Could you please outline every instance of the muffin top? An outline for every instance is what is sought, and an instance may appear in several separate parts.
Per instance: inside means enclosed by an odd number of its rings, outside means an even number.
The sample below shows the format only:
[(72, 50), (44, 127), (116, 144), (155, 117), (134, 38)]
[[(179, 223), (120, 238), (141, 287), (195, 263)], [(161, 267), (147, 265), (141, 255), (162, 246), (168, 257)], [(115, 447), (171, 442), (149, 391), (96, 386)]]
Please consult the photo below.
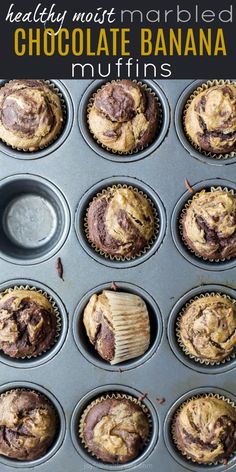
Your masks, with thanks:
[(93, 294), (84, 310), (83, 320), (88, 337), (101, 357), (112, 364), (116, 364), (141, 355), (147, 350), (150, 342), (150, 328), (148, 311), (145, 302), (138, 296), (130, 293), (118, 292), (106, 290), (99, 294)]
[(193, 198), (182, 220), (183, 228), (183, 237), (187, 244), (197, 255), (210, 259), (222, 259), (236, 256), (236, 197), (229, 192), (223, 190), (209, 191), (203, 190)]
[(149, 423), (148, 418), (141, 407), (133, 401), (125, 398), (118, 399), (114, 398), (106, 398), (90, 408), (84, 419), (82, 426), (82, 435), (86, 446), (91, 453), (95, 454), (97, 458), (105, 462), (116, 463), (125, 463), (136, 458), (148, 439), (149, 431)]
[(89, 111), (88, 117), (90, 130), (99, 141), (111, 150), (125, 153), (135, 149), (139, 149), (149, 144), (155, 136), (158, 125), (158, 105), (155, 96), (138, 84), (129, 80), (121, 80), (108, 83), (96, 93), (93, 105)]
[(0, 349), (7, 355), (13, 358), (21, 358), (35, 356), (40, 354), (51, 346), (56, 336), (57, 319), (52, 306), (45, 296), (35, 291), (29, 290), (13, 290), (0, 298)]
[(193, 398), (182, 405), (173, 422), (173, 435), (176, 443), (181, 452), (199, 463), (210, 464), (229, 457), (236, 447), (236, 409), (226, 401), (215, 397), (207, 397), (203, 396), (198, 398)]
[(134, 257), (144, 248), (148, 245), (154, 234), (155, 227), (154, 214), (151, 203), (141, 193), (129, 188), (110, 188), (101, 195), (96, 197), (91, 203), (89, 207), (87, 220), (88, 226), (88, 238), (100, 250), (112, 256)]
[(44, 397), (35, 391), (16, 389), (8, 392), (0, 396), (0, 454), (13, 459), (24, 461), (28, 461), (37, 459), (41, 457), (45, 454), (55, 438), (57, 423), (57, 417), (54, 409), (50, 402)]
[(224, 154), (236, 150), (236, 86), (231, 84), (220, 85), (212, 86), (201, 92), (195, 96), (187, 110), (184, 120), (185, 129), (191, 141), (203, 150), (217, 154)]
[(221, 361), (234, 352), (236, 345), (236, 308), (234, 303), (229, 299), (220, 295), (211, 295), (199, 298), (191, 302), (181, 315), (178, 332), (180, 339), (188, 354), (192, 355), (205, 361)]
[(46, 146), (56, 138), (62, 128), (63, 114), (60, 99), (50, 86), (43, 81), (39, 80), (27, 80), (12, 80), (0, 88), (0, 138), (9, 145), (16, 148), (28, 151), (35, 151)]

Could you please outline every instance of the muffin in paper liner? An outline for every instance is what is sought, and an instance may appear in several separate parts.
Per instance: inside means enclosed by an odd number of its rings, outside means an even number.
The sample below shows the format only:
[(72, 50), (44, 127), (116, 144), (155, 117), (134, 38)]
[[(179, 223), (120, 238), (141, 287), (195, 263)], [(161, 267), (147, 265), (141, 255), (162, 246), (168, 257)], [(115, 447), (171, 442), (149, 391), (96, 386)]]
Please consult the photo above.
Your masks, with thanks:
[(179, 230), (182, 240), (184, 244), (192, 254), (193, 254), (198, 258), (202, 260), (214, 263), (218, 263), (227, 261), (231, 260), (236, 257), (235, 256), (231, 256), (224, 258), (217, 258), (211, 259), (203, 256), (193, 250), (189, 245), (187, 241), (184, 236), (184, 232), (183, 227), (185, 215), (193, 200), (198, 198), (203, 190), (207, 193), (210, 192), (220, 191), (227, 192), (234, 196), (235, 196), (235, 193), (233, 189), (229, 189), (228, 187), (220, 187), (222, 186), (213, 187), (213, 186), (208, 189), (203, 188), (202, 190), (196, 193), (191, 197), (188, 200), (185, 204), (180, 214), (178, 224), (179, 222)]
[(217, 293), (213, 292), (207, 293), (207, 292), (196, 296), (188, 301), (182, 308), (179, 313), (176, 320), (176, 337), (179, 345), (185, 355), (196, 362), (198, 362), (203, 365), (210, 366), (221, 365), (226, 363), (232, 360), (236, 357), (236, 336), (235, 339), (235, 346), (231, 353), (227, 355), (221, 360), (215, 360), (208, 359), (194, 355), (189, 351), (187, 347), (184, 343), (181, 336), (181, 320), (186, 311), (191, 305), (195, 301), (211, 297), (218, 297), (222, 298), (231, 302), (231, 304), (235, 305), (235, 311), (236, 309), (236, 300), (225, 294), (217, 292)]
[[(42, 400), (42, 405), (35, 406), (36, 412), (33, 416), (32, 414), (34, 410), (30, 409), (27, 410), (27, 401), (24, 399), (24, 407), (22, 410), (22, 405), (18, 405), (16, 398), (8, 405), (6, 404), (4, 409), (5, 421), (4, 426), (5, 432), (0, 439), (0, 454), (11, 459), (19, 461), (25, 461), (29, 462), (33, 460), (39, 459), (47, 453), (53, 444), (57, 436), (59, 428), (59, 417), (54, 405), (45, 395), (36, 389), (24, 387), (17, 387), (7, 390), (0, 394), (0, 398), (3, 400), (12, 395), (20, 393), (30, 394), (34, 394), (37, 398)], [(43, 405), (48, 406), (48, 416), (46, 417), (43, 409)], [(8, 408), (15, 408), (15, 412), (9, 412), (9, 419), (8, 416)], [(25, 428), (31, 430), (29, 437), (25, 432)], [(20, 427), (21, 423), (23, 427), (22, 438), (21, 436)], [(7, 429), (10, 428), (9, 432), (10, 436), (7, 441)], [(44, 421), (46, 426), (40, 426), (40, 421)], [(14, 436), (14, 427), (17, 434), (18, 438)], [(27, 422), (27, 413), (30, 417)], [(4, 422), (4, 418), (1, 414), (2, 421)], [(40, 416), (37, 410), (42, 412)], [(26, 413), (26, 418), (24, 414), (24, 408)], [(12, 453), (15, 447), (14, 456)], [(43, 439), (43, 444), (39, 444)], [(11, 446), (9, 452), (9, 442)], [(28, 455), (25, 457), (26, 450)]]
[(150, 327), (149, 316), (146, 305), (142, 298), (134, 294), (109, 290), (103, 290), (103, 293), (92, 295), (84, 311), (83, 320), (88, 337), (101, 357), (108, 361), (113, 365), (138, 357), (144, 354), (150, 345)]
[[(130, 185), (124, 184), (120, 184), (116, 185), (113, 185), (103, 189), (93, 197), (88, 206), (86, 212), (84, 219), (84, 229), (85, 235), (89, 243), (95, 252), (106, 258), (112, 261), (129, 261), (134, 260), (140, 257), (146, 253), (153, 245), (158, 236), (160, 225), (159, 214), (157, 209), (153, 201), (148, 197), (146, 193), (139, 189)], [(89, 234), (88, 215), (91, 204), (101, 197), (112, 191), (118, 190), (116, 189), (127, 189), (137, 193), (148, 201), (152, 213), (153, 223), (153, 232), (152, 236), (145, 246), (139, 251), (134, 255), (130, 256), (121, 256), (112, 255), (98, 248), (93, 241), (91, 241)]]
[(90, 132), (93, 138), (101, 148), (115, 155), (120, 156), (130, 156), (141, 152), (150, 146), (158, 136), (160, 132), (162, 126), (163, 120), (163, 109), (160, 101), (157, 95), (153, 89), (152, 89), (146, 84), (142, 82), (135, 80), (130, 81), (144, 89), (145, 92), (150, 94), (155, 97), (157, 104), (157, 119), (158, 121), (156, 127), (155, 135), (145, 146), (139, 147), (129, 151), (118, 151), (111, 148), (100, 142), (96, 136), (91, 129), (89, 122), (89, 116), (90, 112), (93, 107), (96, 95), (105, 87), (109, 84), (113, 84), (121, 82), (121, 78), (116, 80), (114, 80), (105, 83), (93, 93), (89, 100), (87, 107), (87, 125)]
[[(171, 421), (171, 433), (172, 439), (178, 451), (188, 460), (196, 464), (203, 465), (216, 466), (223, 463), (224, 460), (229, 460), (236, 455), (236, 405), (232, 400), (222, 395), (213, 393), (207, 393), (205, 394), (198, 394), (191, 397), (180, 405), (177, 409)], [(184, 445), (180, 446), (176, 432), (177, 427), (176, 422), (179, 416), (185, 409), (188, 404), (199, 399), (204, 400), (211, 399), (215, 399), (218, 401), (225, 402), (227, 407), (227, 412), (231, 413), (230, 418), (227, 422), (222, 424), (222, 420), (226, 421), (227, 417), (226, 414), (214, 420), (214, 427), (216, 432), (225, 426), (226, 431), (223, 433), (219, 431), (219, 448), (223, 450), (217, 459), (213, 461), (204, 461), (204, 451), (201, 449), (206, 445), (205, 451), (212, 451), (215, 449), (213, 445), (200, 439), (201, 453), (202, 457), (199, 461), (194, 458), (184, 450)], [(200, 419), (202, 419), (202, 424), (196, 425), (193, 417), (193, 413), (189, 413), (188, 417), (189, 427), (194, 430), (195, 433), (201, 436), (205, 429), (203, 425), (206, 425), (207, 432), (210, 437), (209, 441), (214, 439), (212, 436), (212, 430), (210, 422), (212, 410), (208, 405), (206, 408), (206, 412), (204, 417), (202, 406), (201, 411)], [(231, 443), (231, 449), (228, 453), (224, 451), (224, 438), (226, 442), (230, 432), (233, 437), (233, 446)], [(185, 441), (189, 446), (189, 442), (192, 438), (192, 444), (196, 444), (196, 437), (192, 436), (193, 433), (189, 433), (189, 441)], [(187, 436), (189, 432), (185, 429)], [(213, 411), (216, 411), (215, 406)], [(194, 412), (195, 414), (196, 405)]]
[(124, 463), (134, 459), (143, 452), (143, 450), (147, 447), (149, 443), (151, 438), (152, 426), (152, 422), (151, 415), (148, 409), (144, 403), (137, 398), (127, 394), (114, 392), (115, 393), (109, 393), (101, 396), (92, 401), (85, 409), (82, 414), (79, 420), (79, 425), (78, 432), (80, 440), (83, 446), (87, 452), (97, 459), (101, 461), (108, 462), (112, 462), (104, 460), (100, 457), (92, 450), (90, 448), (87, 444), (86, 439), (84, 436), (84, 429), (86, 418), (89, 413), (93, 407), (98, 405), (107, 400), (127, 400), (140, 408), (146, 418), (147, 422), (148, 431), (145, 439), (142, 446), (137, 453), (135, 457), (132, 457), (132, 459), (128, 459), (127, 461), (121, 462), (114, 460), (113, 464), (114, 463)]
[[(41, 297), (49, 304), (47, 308), (54, 317), (55, 315), (55, 336), (51, 340), (51, 341), (47, 347), (37, 354), (35, 354), (28, 356), (19, 356), (21, 355), (10, 356), (10, 354), (5, 353), (3, 349), (0, 350), (8, 357), (12, 359), (22, 359), (20, 360), (29, 359), (35, 359), (39, 357), (49, 351), (57, 342), (60, 336), (62, 328), (62, 323), (60, 311), (56, 303), (53, 298), (46, 291), (38, 289), (38, 288), (27, 285), (21, 285), (17, 286), (11, 287), (0, 292), (0, 303), (4, 296), (5, 297), (10, 296), (18, 292), (22, 297), (22, 299), (30, 295), (30, 292), (37, 295), (37, 297), (40, 297), (38, 301), (39, 301)], [(32, 301), (34, 301), (34, 297), (32, 297)], [(0, 321), (1, 324), (1, 318)]]
[(209, 80), (197, 87), (195, 91), (190, 95), (184, 107), (183, 112), (182, 118), (183, 124), (183, 128), (186, 136), (191, 145), (199, 152), (203, 155), (211, 159), (222, 160), (226, 160), (232, 158), (236, 156), (236, 150), (227, 153), (223, 153), (217, 154), (219, 153), (208, 152), (195, 143), (191, 138), (186, 129), (185, 123), (185, 119), (188, 109), (194, 98), (202, 92), (214, 86), (221, 85), (232, 85), (236, 88), (236, 82), (229, 80), (222, 80), (224, 79), (219, 80), (215, 79), (216, 80)]
[[(63, 94), (58, 87), (52, 80), (46, 80), (38, 79), (46, 85), (56, 94), (60, 101), (60, 110), (61, 114), (60, 125), (58, 121), (57, 129), (58, 128), (57, 132), (53, 138), (46, 144), (39, 147), (35, 149), (25, 149), (20, 147), (14, 146), (10, 144), (2, 138), (0, 138), (0, 142), (1, 142), (6, 146), (11, 149), (15, 151), (23, 152), (32, 155), (47, 148), (55, 142), (61, 135), (65, 127), (67, 119), (67, 108), (65, 100)], [(5, 82), (1, 87), (3, 87), (8, 84), (11, 84), (15, 79)]]

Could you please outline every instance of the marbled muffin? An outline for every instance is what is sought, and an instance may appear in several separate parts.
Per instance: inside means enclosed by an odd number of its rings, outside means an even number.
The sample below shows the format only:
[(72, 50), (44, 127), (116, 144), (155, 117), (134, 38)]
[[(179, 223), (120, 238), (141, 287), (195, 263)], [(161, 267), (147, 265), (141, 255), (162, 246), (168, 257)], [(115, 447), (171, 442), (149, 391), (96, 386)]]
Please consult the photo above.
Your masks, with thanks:
[(98, 249), (111, 256), (131, 258), (139, 254), (141, 250), (147, 247), (154, 234), (155, 228), (154, 214), (152, 206), (148, 199), (134, 189), (122, 187), (123, 188), (111, 188), (104, 192), (93, 200), (89, 206), (87, 218), (88, 230), (88, 238)]
[(204, 361), (220, 362), (234, 353), (236, 346), (236, 305), (229, 299), (220, 295), (206, 295), (191, 302), (184, 311), (180, 319), (178, 329), (178, 335), (186, 353)]
[(184, 125), (190, 141), (205, 151), (217, 154), (225, 154), (236, 150), (236, 86), (231, 84), (220, 85), (212, 86), (201, 92), (195, 96), (187, 110), (184, 120)]
[(173, 436), (177, 446), (183, 454), (195, 461), (202, 464), (208, 464), (215, 463), (225, 458), (227, 459), (236, 448), (236, 409), (226, 401), (215, 397), (206, 396), (202, 396), (197, 398), (193, 398), (182, 405), (173, 422)]
[(193, 198), (182, 219), (183, 238), (187, 245), (199, 256), (210, 260), (231, 258), (236, 256), (236, 197), (229, 192), (223, 190), (209, 191), (203, 190)]
[(157, 100), (150, 92), (143, 87), (129, 80), (113, 81), (107, 84), (98, 91), (95, 96), (93, 106), (89, 109), (88, 120), (90, 129), (94, 136), (105, 146), (114, 151), (125, 153), (141, 148), (149, 144), (155, 136), (158, 126), (159, 117)]
[(43, 81), (39, 80), (27, 80), (12, 80), (0, 88), (0, 138), (7, 144), (18, 149), (29, 151), (35, 151), (48, 145), (57, 137), (62, 127), (63, 119), (63, 114), (60, 99), (53, 89)]
[(111, 398), (102, 398), (100, 402), (93, 402), (88, 408), (82, 418), (80, 429), (80, 434), (86, 448), (91, 453), (104, 462), (113, 463), (126, 463), (136, 458), (144, 447), (149, 437), (149, 423), (148, 418), (141, 407), (131, 399), (125, 398)]
[(55, 340), (57, 328), (57, 319), (55, 313), (51, 304), (45, 296), (38, 292), (30, 290), (24, 290), (16, 289), (4, 295), (0, 299), (0, 349), (7, 355), (13, 358), (20, 358), (36, 356), (47, 350)]
[(139, 296), (128, 293), (105, 290), (101, 293), (92, 295), (84, 311), (83, 320), (88, 337), (101, 357), (112, 364), (116, 364), (143, 355), (148, 348), (150, 343), (150, 327), (148, 311), (145, 303)]
[(30, 461), (40, 458), (45, 455), (55, 438), (57, 426), (57, 416), (53, 407), (47, 399), (35, 391), (16, 389), (8, 392), (0, 396), (0, 454), (21, 461)]

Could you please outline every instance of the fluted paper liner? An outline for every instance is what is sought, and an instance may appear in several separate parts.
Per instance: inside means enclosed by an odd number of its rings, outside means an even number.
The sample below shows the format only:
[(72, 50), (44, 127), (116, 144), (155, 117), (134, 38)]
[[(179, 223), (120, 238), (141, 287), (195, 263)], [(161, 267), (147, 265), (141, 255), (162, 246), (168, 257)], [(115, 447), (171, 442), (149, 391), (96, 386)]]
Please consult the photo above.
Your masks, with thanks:
[(87, 107), (87, 125), (90, 132), (93, 138), (101, 148), (115, 155), (120, 156), (130, 156), (141, 152), (149, 147), (158, 137), (163, 121), (163, 109), (160, 101), (157, 95), (154, 90), (149, 87), (145, 83), (135, 80), (131, 81), (135, 83), (143, 88), (147, 92), (153, 95), (156, 99), (158, 107), (158, 122), (155, 136), (149, 143), (142, 147), (133, 149), (134, 150), (123, 152), (114, 150), (101, 143), (98, 139), (94, 134), (89, 125), (89, 115), (90, 111), (93, 106), (95, 99), (97, 93), (110, 83), (115, 83), (120, 82), (120, 78), (116, 80), (113, 80), (104, 84), (93, 93), (89, 100)]
[(218, 80), (214, 79), (216, 80), (209, 80), (206, 82), (197, 87), (197, 89), (193, 92), (192, 93), (188, 99), (184, 107), (182, 119), (183, 119), (183, 128), (186, 136), (191, 145), (199, 152), (205, 156), (212, 159), (221, 160), (221, 159), (226, 160), (236, 156), (236, 151), (233, 151), (229, 153), (221, 154), (217, 154), (212, 152), (208, 152), (204, 150), (194, 142), (193, 142), (191, 138), (187, 132), (185, 125), (185, 117), (188, 109), (193, 99), (200, 93), (209, 88), (213, 86), (222, 85), (234, 85), (236, 88), (236, 84), (234, 81), (230, 80)]
[[(105, 188), (94, 196), (88, 206), (84, 219), (84, 229), (86, 237), (88, 241), (91, 246), (96, 252), (104, 257), (113, 261), (128, 261), (135, 260), (140, 257), (144, 255), (149, 250), (150, 250), (158, 236), (160, 225), (159, 213), (153, 201), (146, 194), (146, 193), (141, 190), (130, 185), (122, 184), (114, 185)], [(104, 195), (111, 190), (121, 189), (119, 188), (127, 188), (134, 191), (138, 193), (148, 200), (151, 206), (153, 214), (154, 222), (154, 233), (151, 239), (143, 249), (133, 257), (119, 256), (113, 256), (101, 250), (90, 240), (89, 236), (88, 223), (87, 221), (89, 208), (92, 202), (98, 198)]]
[[(49, 147), (50, 146), (60, 137), (64, 130), (67, 119), (67, 108), (65, 100), (63, 94), (59, 88), (57, 87), (55, 83), (47, 79), (42, 81), (47, 85), (57, 94), (60, 99), (61, 108), (62, 108), (63, 119), (61, 127), (59, 132), (47, 145), (39, 147), (39, 148), (33, 151), (31, 151), (28, 149), (24, 149), (13, 146), (9, 144), (4, 140), (1, 137), (0, 142), (3, 142), (5, 146), (16, 151), (27, 153), (33, 156), (35, 152), (36, 153), (41, 151)], [(12, 82), (14, 80), (10, 80), (5, 82), (2, 86), (3, 88), (5, 84)]]
[(94, 452), (90, 450), (86, 443), (83, 432), (84, 427), (84, 423), (87, 415), (91, 409), (96, 405), (108, 399), (116, 399), (121, 400), (125, 399), (131, 401), (140, 407), (145, 415), (146, 415), (149, 422), (149, 437), (143, 447), (147, 447), (148, 443), (150, 442), (152, 429), (152, 422), (151, 415), (148, 408), (146, 407), (144, 403), (139, 400), (139, 399), (127, 394), (119, 393), (114, 393), (110, 394), (102, 395), (94, 400), (86, 407), (81, 416), (79, 422), (79, 426), (78, 430), (79, 436), (83, 446), (91, 455), (99, 460), (101, 460)]
[[(179, 345), (183, 351), (186, 356), (195, 361), (203, 365), (210, 366), (218, 366), (226, 363), (233, 360), (236, 356), (235, 349), (231, 354), (220, 361), (207, 360), (199, 357), (195, 356), (189, 352), (187, 348), (183, 343), (181, 338), (180, 329), (180, 325), (181, 319), (188, 307), (195, 301), (199, 299), (217, 295), (229, 300), (234, 304), (236, 304), (236, 300), (227, 295), (223, 293), (217, 292), (212, 292), (208, 293), (204, 293), (196, 296), (191, 299), (186, 303), (184, 305), (180, 311), (177, 317), (176, 322), (176, 337)], [(236, 350), (236, 345), (235, 348)]]
[(114, 358), (109, 362), (113, 365), (138, 357), (144, 354), (148, 348), (150, 343), (150, 328), (149, 317), (145, 303), (138, 295), (128, 294), (121, 292), (104, 291), (103, 292), (108, 300), (110, 307), (112, 319), (112, 325), (115, 342), (115, 351)]
[[(53, 310), (57, 322), (56, 331), (56, 335), (53, 341), (50, 346), (39, 354), (38, 355), (28, 356), (13, 358), (14, 361), (15, 360), (22, 359), (20, 360), (29, 359), (34, 359), (39, 357), (47, 352), (55, 345), (59, 338), (61, 334), (62, 326), (62, 321), (60, 311), (54, 299), (44, 290), (39, 289), (35, 287), (27, 285), (19, 285), (21, 286), (17, 286), (11, 287), (0, 292), (0, 300), (5, 295), (9, 293), (13, 293), (14, 291), (21, 290), (28, 290), (32, 291), (37, 292), (45, 297), (49, 302)], [(13, 359), (8, 355), (4, 353), (5, 356), (9, 357), (9, 359)]]
[[(174, 415), (171, 426), (171, 432), (173, 441), (179, 452), (187, 459), (192, 462), (196, 464), (207, 466), (207, 465), (212, 466), (216, 466), (222, 463), (224, 459), (211, 463), (208, 464), (196, 461), (181, 449), (178, 444), (178, 440), (175, 436), (175, 422), (178, 415), (181, 411), (184, 406), (191, 401), (200, 398), (211, 398), (213, 397), (226, 402), (231, 405), (236, 410), (236, 406), (234, 402), (230, 399), (224, 396), (219, 394), (210, 393), (208, 394), (198, 394), (193, 396), (187, 400), (182, 403), (177, 410)], [(230, 459), (235, 456), (235, 452), (230, 455), (227, 459)]]
[[(199, 197), (201, 190), (193, 195), (193, 197), (189, 198), (187, 202), (185, 204), (180, 214), (179, 221), (179, 229), (182, 240), (184, 244), (192, 254), (193, 254), (198, 258), (202, 260), (215, 263), (228, 261), (234, 258), (234, 256), (228, 257), (229, 258), (217, 259), (209, 259), (205, 257), (201, 256), (192, 249), (184, 238), (183, 233), (183, 220), (187, 210), (190, 206), (192, 201), (193, 200)], [(224, 188), (220, 186), (215, 187), (211, 186), (209, 190), (210, 192), (219, 191), (223, 191), (233, 194), (231, 195), (235, 195), (235, 193), (233, 189), (228, 189), (230, 188), (224, 187)]]

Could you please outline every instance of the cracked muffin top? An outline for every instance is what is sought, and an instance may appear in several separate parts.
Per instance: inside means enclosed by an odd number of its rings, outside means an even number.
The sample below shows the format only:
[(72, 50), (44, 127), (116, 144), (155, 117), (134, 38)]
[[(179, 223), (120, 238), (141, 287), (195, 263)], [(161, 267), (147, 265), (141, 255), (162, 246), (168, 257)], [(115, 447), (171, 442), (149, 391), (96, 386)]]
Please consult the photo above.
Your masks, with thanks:
[(209, 464), (214, 463), (225, 458), (227, 459), (236, 448), (236, 411), (234, 407), (225, 400), (214, 397), (209, 397), (204, 396), (197, 398), (193, 398), (182, 405), (173, 422), (172, 429), (174, 439), (178, 447), (182, 453), (197, 462), (204, 464)]
[(193, 198), (182, 219), (183, 234), (183, 238), (186, 243), (195, 253), (201, 257), (212, 260), (230, 258), (236, 256), (236, 196), (227, 191), (223, 190), (208, 191), (203, 190)]
[(122, 398), (118, 399), (114, 398), (106, 398), (90, 407), (87, 413), (80, 428), (85, 445), (89, 451), (96, 455), (96, 457), (104, 462), (113, 463), (126, 463), (136, 458), (145, 445), (149, 435), (149, 422), (147, 416), (139, 405), (130, 399)]
[(44, 81), (38, 80), (25, 80), (12, 80), (0, 88), (0, 137), (6, 144), (19, 149), (32, 152), (44, 147), (51, 143), (58, 135), (62, 127), (63, 119), (63, 114), (60, 99), (56, 92), (48, 85)]
[(179, 324), (178, 333), (181, 342), (185, 348), (187, 353), (205, 361), (221, 361), (230, 356), (235, 351), (236, 345), (236, 308), (234, 303), (229, 299), (220, 295), (206, 295), (195, 300), (190, 303), (181, 316)]
[(45, 296), (38, 292), (30, 290), (21, 290), (16, 289), (4, 295), (0, 299), (0, 349), (7, 355), (13, 358), (21, 358), (35, 356), (39, 355), (50, 347), (55, 340), (57, 327), (57, 320), (52, 305)]
[(134, 257), (144, 248), (148, 245), (154, 234), (155, 227), (154, 214), (151, 204), (141, 193), (129, 188), (110, 188), (100, 196), (95, 197), (89, 206), (87, 218), (88, 228), (88, 238), (98, 249), (112, 256)]
[(105, 146), (114, 151), (124, 153), (139, 149), (149, 144), (155, 136), (158, 125), (158, 105), (155, 96), (138, 84), (129, 80), (122, 80), (107, 84), (98, 91), (95, 96), (93, 105), (89, 111), (88, 119), (90, 129), (94, 136)]
[(223, 84), (210, 87), (195, 96), (187, 110), (184, 120), (185, 129), (191, 141), (203, 150), (217, 154), (222, 154), (229, 153), (236, 150), (236, 86), (231, 84)]
[(15, 389), (0, 395), (0, 454), (21, 461), (28, 461), (37, 459), (43, 456), (48, 450), (55, 438), (57, 425), (57, 416), (53, 406), (48, 400), (39, 393), (35, 391), (19, 389)]

